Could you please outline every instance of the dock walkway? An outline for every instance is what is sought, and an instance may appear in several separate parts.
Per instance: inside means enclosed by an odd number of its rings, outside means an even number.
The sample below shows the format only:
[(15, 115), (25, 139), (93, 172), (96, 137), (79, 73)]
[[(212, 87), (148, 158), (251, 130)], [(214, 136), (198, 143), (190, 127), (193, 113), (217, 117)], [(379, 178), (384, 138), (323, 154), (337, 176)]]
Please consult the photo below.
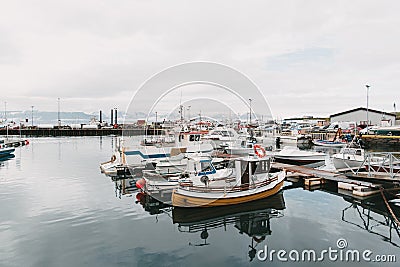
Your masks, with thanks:
[[(280, 163), (276, 162), (272, 164), (272, 167), (277, 169), (284, 170), (288, 172), (298, 173), (310, 177), (317, 177), (322, 178), (326, 180), (351, 184), (373, 188), (379, 189), (382, 185), (380, 184), (357, 180), (356, 180), (354, 176), (352, 180), (343, 174), (334, 172), (327, 171), (315, 169), (307, 167)], [(400, 181), (400, 179), (393, 178), (392, 180)], [(356, 177), (359, 178), (366, 178), (365, 176), (363, 177)]]

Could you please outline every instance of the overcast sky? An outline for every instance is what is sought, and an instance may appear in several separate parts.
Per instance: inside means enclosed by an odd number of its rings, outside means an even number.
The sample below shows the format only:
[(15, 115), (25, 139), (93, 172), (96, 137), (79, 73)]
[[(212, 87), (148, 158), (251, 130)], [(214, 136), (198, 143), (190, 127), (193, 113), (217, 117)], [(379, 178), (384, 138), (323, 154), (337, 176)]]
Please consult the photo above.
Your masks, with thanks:
[(352, 108), (366, 105), (366, 84), (370, 84), (370, 107), (386, 111), (393, 111), (394, 102), (400, 107), (400, 1), (250, 1), (137, 1), (129, 0), (98, 1), (13, 0), (2, 1), (0, 11), (0, 108), (6, 100), (8, 110), (30, 110), (31, 105), (42, 111), (57, 111), (57, 97), (61, 97), (62, 111), (75, 111), (96, 112), (100, 109), (107, 111), (113, 107), (125, 110), (134, 92), (146, 79), (169, 66), (192, 61), (210, 61), (228, 65), (244, 73), (256, 83), (267, 98), (274, 116), (280, 118), (284, 117), (310, 115), (327, 115)]

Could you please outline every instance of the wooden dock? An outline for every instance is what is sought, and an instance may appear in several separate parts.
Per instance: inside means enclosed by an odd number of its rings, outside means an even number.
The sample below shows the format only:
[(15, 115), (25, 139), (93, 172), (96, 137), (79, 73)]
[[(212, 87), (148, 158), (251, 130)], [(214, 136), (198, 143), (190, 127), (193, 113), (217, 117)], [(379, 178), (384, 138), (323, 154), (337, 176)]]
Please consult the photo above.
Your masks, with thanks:
[(390, 178), (384, 176), (378, 177), (374, 176), (373, 178), (363, 175), (353, 175), (351, 178), (341, 173), (334, 172), (315, 169), (309, 167), (278, 163), (272, 163), (272, 168), (283, 170), (292, 174), (287, 175), (287, 181), (296, 182), (294, 178), (297, 175), (298, 180), (303, 180), (305, 189), (312, 190), (320, 189), (322, 187), (328, 182), (332, 182), (336, 183), (338, 189), (350, 191), (353, 196), (360, 197), (368, 197), (380, 193), (380, 189), (385, 188), (391, 188), (397, 186), (394, 184), (400, 182), (400, 177)]

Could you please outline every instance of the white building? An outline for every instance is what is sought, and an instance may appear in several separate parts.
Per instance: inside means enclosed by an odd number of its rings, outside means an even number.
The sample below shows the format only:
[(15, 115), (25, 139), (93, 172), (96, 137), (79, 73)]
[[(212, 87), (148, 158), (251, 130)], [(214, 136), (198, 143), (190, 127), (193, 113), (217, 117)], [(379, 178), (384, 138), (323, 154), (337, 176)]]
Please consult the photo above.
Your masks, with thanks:
[[(359, 107), (354, 109), (334, 114), (330, 116), (330, 122), (342, 122), (347, 121), (356, 122), (357, 125), (367, 125), (367, 109), (363, 107)], [(395, 126), (396, 115), (392, 113), (385, 112), (372, 109), (368, 109), (368, 117), (369, 125), (386, 126)]]

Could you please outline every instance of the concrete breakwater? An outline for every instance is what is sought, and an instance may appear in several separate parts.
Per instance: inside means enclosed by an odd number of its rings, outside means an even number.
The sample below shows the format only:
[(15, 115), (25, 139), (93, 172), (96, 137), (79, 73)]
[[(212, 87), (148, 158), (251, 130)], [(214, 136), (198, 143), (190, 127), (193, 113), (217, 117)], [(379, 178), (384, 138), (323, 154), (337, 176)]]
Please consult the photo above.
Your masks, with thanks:
[[(149, 135), (160, 135), (165, 132), (161, 130), (156, 130), (150, 129), (144, 130), (143, 128), (121, 129), (122, 128), (114, 129), (65, 129), (51, 128), (49, 129), (8, 129), (8, 135), (12, 135), (33, 136), (37, 137), (48, 136), (100, 136), (115, 135), (119, 136), (123, 134), (132, 136)], [(0, 135), (5, 136), (7, 135), (7, 129), (0, 129)]]

